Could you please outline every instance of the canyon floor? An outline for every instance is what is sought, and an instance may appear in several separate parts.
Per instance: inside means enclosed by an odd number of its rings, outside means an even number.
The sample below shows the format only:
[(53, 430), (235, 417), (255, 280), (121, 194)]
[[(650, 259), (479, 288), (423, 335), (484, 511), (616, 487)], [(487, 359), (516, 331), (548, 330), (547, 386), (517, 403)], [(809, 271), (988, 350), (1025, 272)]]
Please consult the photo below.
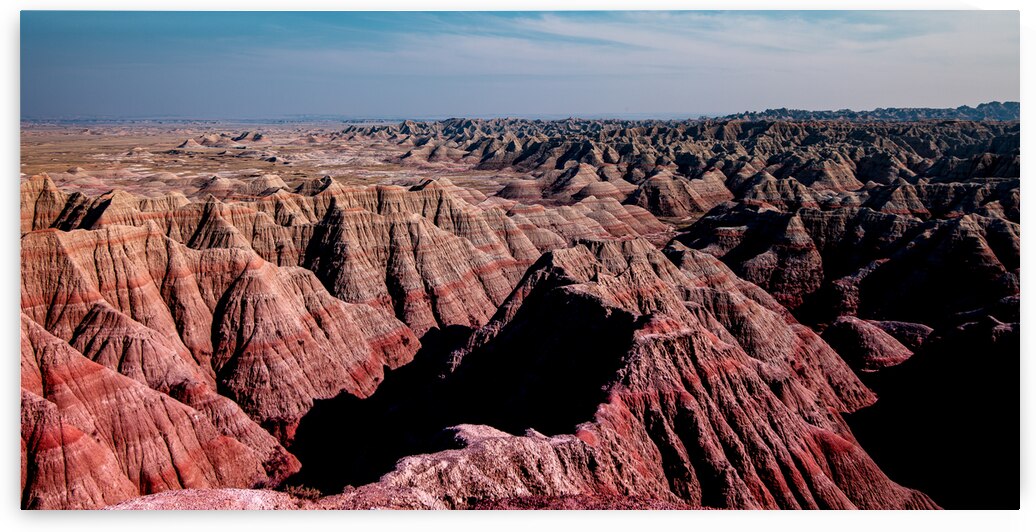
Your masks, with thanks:
[(1019, 371), (1020, 127), (1018, 121), (794, 119), (763, 116), (693, 121), (462, 119), (351, 124), (164, 122), (23, 124), (21, 175), (21, 507), (27, 509), (853, 509), (1018, 508), (1019, 496)]

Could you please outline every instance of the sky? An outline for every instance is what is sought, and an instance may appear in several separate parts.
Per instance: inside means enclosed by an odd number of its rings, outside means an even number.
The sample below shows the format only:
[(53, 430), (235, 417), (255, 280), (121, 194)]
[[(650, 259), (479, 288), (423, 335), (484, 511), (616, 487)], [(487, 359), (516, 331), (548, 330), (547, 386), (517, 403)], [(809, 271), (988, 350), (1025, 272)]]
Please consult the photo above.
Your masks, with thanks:
[(250, 119), (325, 116), (364, 118), (521, 117), (692, 117), (776, 108), (865, 110), (880, 107), (948, 107), (1019, 99), (1019, 16), (1012, 11), (731, 11), (491, 12), (21, 12), (21, 106), (23, 119), (72, 118), (143, 118)]

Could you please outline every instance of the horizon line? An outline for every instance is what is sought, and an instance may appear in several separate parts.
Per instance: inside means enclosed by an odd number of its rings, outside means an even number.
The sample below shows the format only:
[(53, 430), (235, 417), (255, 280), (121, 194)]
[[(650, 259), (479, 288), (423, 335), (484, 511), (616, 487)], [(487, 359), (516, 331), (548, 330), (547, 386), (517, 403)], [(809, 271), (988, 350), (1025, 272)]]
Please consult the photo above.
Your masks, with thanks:
[(571, 114), (559, 113), (528, 114), (524, 113), (474, 114), (469, 115), (443, 114), (421, 116), (391, 115), (355, 115), (328, 113), (279, 115), (246, 117), (200, 117), (169, 115), (114, 116), (108, 115), (57, 116), (43, 117), (21, 117), (19, 122), (144, 122), (148, 121), (250, 123), (276, 122), (303, 123), (308, 120), (318, 122), (369, 122), (410, 121), (421, 122), (457, 119), (515, 119), (555, 121), (573, 119), (596, 120), (699, 120), (716, 119), (748, 114), (756, 114), (777, 111), (820, 113), (835, 112), (867, 113), (885, 110), (953, 110), (965, 108), (976, 109), (981, 106), (993, 104), (1007, 105), (1014, 104), (1020, 105), (1020, 101), (1008, 100), (989, 100), (972, 105), (964, 104), (953, 107), (890, 106), (865, 109), (840, 108), (836, 109), (810, 109), (779, 107), (760, 110), (745, 110), (728, 113), (689, 113), (679, 112), (637, 113), (575, 113)]

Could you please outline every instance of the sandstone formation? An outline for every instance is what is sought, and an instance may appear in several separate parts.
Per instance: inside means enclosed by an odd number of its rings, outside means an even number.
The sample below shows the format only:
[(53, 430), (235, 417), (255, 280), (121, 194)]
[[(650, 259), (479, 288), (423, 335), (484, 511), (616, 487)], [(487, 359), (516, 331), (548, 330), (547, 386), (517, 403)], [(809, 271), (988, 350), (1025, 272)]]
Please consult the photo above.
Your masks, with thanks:
[[(455, 119), (430, 123), (407, 123), (391, 126), (351, 126), (340, 133), (344, 139), (385, 139), (410, 149), (401, 159), (419, 165), (451, 164), (486, 169), (506, 168), (528, 172), (531, 178), (510, 179), (498, 195), (518, 201), (568, 202), (590, 196), (610, 197), (646, 208), (656, 215), (690, 222), (728, 199), (763, 201), (783, 207), (856, 206), (869, 200), (872, 205), (892, 201), (885, 213), (904, 209), (913, 214), (925, 214), (923, 203), (938, 203), (943, 209), (954, 203), (929, 197), (930, 193), (945, 199), (941, 185), (979, 177), (1011, 178), (1018, 176), (1017, 122), (934, 122), (870, 121), (869, 114), (858, 123), (827, 121), (829, 117), (782, 122), (759, 118), (688, 122), (662, 121), (569, 121), (477, 120)], [(991, 105), (979, 106), (981, 118), (998, 116)], [(1017, 107), (1012, 118), (997, 120), (1017, 120)]]
[[(603, 495), (712, 507), (771, 508), (933, 507), (928, 497), (892, 483), (855, 443), (838, 414), (866, 406), (875, 399), (833, 350), (812, 332), (792, 320), (766, 293), (739, 280), (711, 256), (682, 247), (679, 267), (646, 241), (634, 240), (584, 241), (574, 247), (548, 252), (536, 263), (489, 323), (476, 332), (464, 348), (454, 353), (445, 381), (435, 381), (427, 398), (412, 390), (419, 399), (412, 419), (439, 418), (445, 425), (458, 418), (483, 422), (446, 429), (454, 442), (449, 450), (405, 458), (377, 482), (340, 496), (342, 501), (381, 494), (403, 507), (470, 508), (480, 501)], [(519, 437), (484, 424), (526, 431)], [(564, 405), (563, 398), (580, 398)]]
[(23, 457), (22, 506), (26, 508), (93, 508), (143, 494), (172, 489), (242, 485), (263, 486), (274, 476), (285, 473), (274, 468), (298, 468), (294, 459), (273, 443), (282, 456), (266, 471), (264, 449), (251, 447), (232, 436), (233, 426), (220, 431), (206, 414), (90, 360), (22, 314), (22, 449)]
[[(1019, 349), (1020, 129), (1009, 103), (954, 110), (886, 110), (834, 116), (779, 110), (749, 116), (689, 121), (467, 119), (311, 128), (281, 126), (246, 132), (181, 129), (164, 133), (164, 146), (131, 140), (110, 167), (72, 160), (21, 178), (21, 504), (23, 508), (191, 509), (808, 508), (916, 509), (1011, 505), (1010, 474), (976, 465), (968, 445), (992, 457), (1016, 439), (1016, 376)], [(974, 422), (993, 411), (1006, 413), (977, 437), (960, 433), (959, 415)]]
[[(251, 201), (224, 203), (214, 198), (192, 203), (181, 195), (145, 200), (118, 191), (93, 198), (81, 195), (66, 198), (46, 176), (38, 176), (25, 183), (23, 197), (37, 198), (23, 210), (25, 228), (94, 229), (111, 225), (153, 226), (155, 230), (192, 248), (245, 248), (277, 266), (302, 266), (315, 273), (333, 296), (351, 302), (367, 304), (393, 313), (420, 336), (432, 328), (453, 325), (476, 327), (483, 324), (542, 250), (566, 245), (579, 236), (667, 235), (669, 229), (645, 211), (607, 199), (587, 198), (575, 205), (557, 211), (491, 204), (482, 209), (455, 195), (449, 186), (418, 185), (412, 190), (390, 186), (346, 188), (326, 178), (305, 184), (294, 194), (279, 187)], [(65, 204), (56, 216), (52, 204), (64, 198)]]
[(746, 119), (793, 120), (864, 120), (868, 121), (879, 120), (899, 121), (908, 120), (1020, 120), (1020, 106), (1018, 102), (995, 102), (981, 103), (975, 107), (963, 105), (956, 108), (937, 109), (925, 108), (880, 108), (869, 111), (860, 111), (856, 112), (848, 110), (834, 111), (808, 111), (784, 109), (771, 109), (756, 113), (746, 113), (730, 116)]
[(204, 385), (218, 388), (258, 422), (288, 429), (315, 398), (332, 396), (343, 390), (369, 396), (381, 379), (385, 366), (396, 367), (409, 361), (417, 347), (417, 338), (389, 315), (368, 306), (346, 304), (328, 295), (312, 272), (299, 268), (277, 268), (244, 248), (194, 250), (167, 238), (151, 224), (141, 229), (115, 225), (92, 231), (35, 231), (23, 237), (22, 309), (29, 317), (88, 356), (103, 361), (161, 391)]
[(823, 338), (855, 369), (862, 372), (870, 372), (900, 364), (910, 358), (913, 354), (910, 350), (875, 323), (847, 316), (839, 318), (824, 331)]

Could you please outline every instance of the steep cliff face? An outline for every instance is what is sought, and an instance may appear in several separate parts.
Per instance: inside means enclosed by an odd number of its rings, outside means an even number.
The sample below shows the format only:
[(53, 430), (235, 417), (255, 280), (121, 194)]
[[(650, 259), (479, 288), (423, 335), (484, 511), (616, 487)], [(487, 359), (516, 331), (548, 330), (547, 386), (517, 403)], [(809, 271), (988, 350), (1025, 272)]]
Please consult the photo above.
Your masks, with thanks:
[(660, 216), (680, 218), (686, 218), (706, 213), (717, 204), (733, 198), (731, 191), (726, 187), (724, 175), (716, 169), (704, 173), (696, 179), (689, 179), (673, 175), (671, 171), (662, 171), (648, 178), (628, 197), (628, 201)]
[[(453, 355), (447, 375), (430, 396), (442, 398), (432, 409), (452, 411), (442, 422), (463, 418), (482, 425), (460, 425), (446, 431), (450, 449), (406, 458), (377, 482), (324, 500), (331, 506), (346, 507), (372, 503), (392, 507), (464, 508), (529, 497), (615, 496), (698, 506), (737, 508), (934, 508), (928, 497), (891, 482), (856, 443), (839, 414), (871, 404), (875, 399), (833, 350), (812, 332), (798, 324), (767, 293), (739, 279), (709, 255), (684, 248), (672, 249), (680, 267), (644, 240), (592, 241), (547, 253), (531, 268), (493, 318)], [(573, 349), (590, 341), (591, 349)]]
[(843, 315), (824, 331), (823, 338), (858, 372), (873, 372), (903, 363), (914, 353), (882, 328), (881, 324)]
[[(867, 381), (882, 399), (874, 406), (847, 417), (852, 429), (886, 472), (898, 480), (922, 490), (946, 508), (1015, 509), (1019, 508), (1020, 458), (1020, 389), (1016, 384), (1020, 379), (1019, 357), (1021, 342), (1018, 299), (1013, 296), (983, 307), (954, 315), (929, 333), (909, 360), (868, 376)], [(952, 465), (958, 458), (975, 453), (989, 458)], [(902, 330), (901, 326), (890, 330), (896, 334)]]
[(762, 287), (774, 296), (781, 304), (793, 309), (801, 306), (806, 298), (821, 287), (825, 274), (823, 258), (817, 246), (808, 233), (800, 216), (770, 208), (751, 206), (732, 210), (728, 216), (718, 216), (714, 213), (703, 219), (688, 233), (678, 237), (679, 241), (693, 248), (702, 250), (719, 257), (734, 270), (737, 275)]
[(361, 301), (393, 312), (417, 334), (422, 335), (430, 329), (454, 325), (476, 327), (485, 321), (507, 294), (519, 273), (519, 264), (502, 248), (497, 258), (476, 248), (471, 241), (441, 229), (421, 216), (399, 213), (380, 215), (361, 210), (336, 210), (330, 213), (314, 231), (305, 265), (317, 274), (335, 295), (346, 301)]
[(282, 471), (264, 469), (265, 455), (214, 426), (214, 421), (199, 411), (86, 358), (22, 314), (22, 506), (26, 508), (92, 508), (144, 494), (173, 489), (236, 486), (262, 486), (272, 477), (298, 468), (290, 455), (278, 465)]
[(709, 214), (677, 241), (717, 256), (741, 276), (764, 287), (782, 303), (813, 321), (827, 323), (840, 315), (859, 315), (866, 318), (937, 324), (945, 316), (999, 300), (1018, 292), (1019, 225), (1004, 218), (973, 213), (942, 219), (924, 221), (909, 215), (872, 212), (868, 207), (830, 210), (801, 209), (794, 212), (781, 212), (771, 208), (727, 205)]
[[(563, 246), (581, 236), (668, 235), (670, 230), (645, 211), (607, 199), (587, 198), (572, 207), (545, 210), (541, 207), (489, 204), (480, 209), (460, 197), (456, 186), (421, 184), (410, 190), (394, 186), (349, 188), (322, 178), (292, 194), (281, 189), (252, 201), (225, 203), (211, 197), (203, 202), (187, 202), (183, 196), (144, 200), (125, 193), (67, 199), (59, 217), (44, 213), (46, 206), (65, 197), (37, 201), (41, 211), (31, 228), (94, 229), (116, 225), (153, 226), (153, 230), (195, 249), (227, 248), (252, 250), (263, 259), (279, 266), (300, 266), (315, 272), (330, 294), (345, 301), (370, 305), (391, 312), (420, 336), (431, 329), (457, 325), (476, 328), (485, 322), (541, 251)], [(23, 184), (24, 198), (47, 196), (36, 189), (57, 190), (49, 179), (41, 175)]]
[[(886, 212), (908, 212), (924, 216), (934, 197), (965, 196), (975, 193), (959, 183), (975, 178), (1016, 179), (1019, 175), (1018, 122), (921, 121), (917, 122), (876, 121), (774, 120), (764, 113), (749, 121), (734, 117), (713, 121), (590, 121), (452, 120), (408, 125), (354, 126), (342, 132), (344, 138), (394, 138), (401, 145), (414, 147), (402, 160), (431, 167), (444, 161), (487, 169), (511, 168), (532, 177), (510, 181), (497, 195), (514, 200), (568, 203), (588, 196), (607, 197), (646, 208), (657, 216), (692, 221), (725, 200), (763, 201), (788, 208), (813, 207), (852, 198), (855, 203), (872, 194), (874, 204), (890, 202)], [(951, 184), (952, 193), (941, 186)]]
[[(955, 410), (972, 416), (1016, 400), (1004, 382), (1017, 355), (1020, 234), (1017, 123), (914, 123), (451, 120), (293, 134), (290, 158), (325, 157), (350, 141), (390, 148), (398, 175), (371, 187), (253, 172), (184, 177), (165, 172), (145, 196), (106, 185), (140, 178), (136, 171), (70, 169), (57, 179), (36, 175), (22, 182), (22, 506), (28, 508), (511, 508), (515, 507), (756, 508), (923, 508), (967, 503), (943, 471), (958, 470), (975, 486), (1007, 481), (974, 465), (946, 468), (943, 456), (923, 450), (940, 444), (964, 457), (970, 444), (990, 455), (1013, 436), (1007, 421), (985, 441), (956, 434)], [(249, 135), (214, 134), (197, 137), (169, 154), (177, 157), (261, 141)], [(989, 386), (967, 406), (952, 399), (977, 365)], [(330, 496), (307, 500), (268, 488), (315, 486)], [(972, 498), (994, 507), (1011, 495), (1001, 486)], [(458, 170), (457, 183), (479, 179), (475, 191), (440, 176)], [(909, 415), (939, 421), (910, 426)], [(286, 155), (264, 142), (275, 160)]]
[(20, 210), (21, 216), (20, 229), (23, 234), (34, 229), (50, 227), (58, 218), (68, 202), (68, 195), (59, 190), (48, 176), (37, 175), (22, 183), (20, 195)]
[[(83, 354), (164, 393), (181, 394), (203, 403), (210, 401), (213, 416), (233, 404), (205, 396), (215, 389), (238, 405), (258, 423), (288, 431), (279, 436), (289, 440), (292, 425), (316, 398), (333, 396), (343, 391), (363, 396), (373, 392), (387, 367), (397, 367), (409, 361), (419, 344), (411, 332), (388, 314), (366, 306), (348, 304), (329, 296), (312, 273), (300, 268), (276, 268), (245, 248), (192, 250), (158, 233), (155, 229), (112, 226), (93, 231), (35, 231), (23, 237), (22, 311), (56, 336), (81, 349)], [(238, 426), (242, 420), (227, 420)]]
[[(492, 204), (481, 210), (457, 195), (454, 187), (424, 183), (410, 191), (395, 186), (349, 189), (322, 179), (304, 194), (286, 193), (281, 186), (263, 199), (241, 203), (191, 202), (182, 196), (142, 198), (117, 191), (94, 197), (61, 193), (45, 175), (23, 183), (22, 306), (27, 320), (66, 347), (70, 357), (106, 368), (105, 379), (129, 379), (154, 396), (181, 406), (234, 445), (207, 459), (215, 470), (189, 474), (203, 479), (176, 484), (152, 482), (123, 489), (118, 478), (89, 480), (90, 490), (70, 499), (53, 498), (71, 487), (53, 482), (55, 475), (28, 464), (44, 451), (26, 445), (26, 507), (95, 507), (142, 494), (172, 489), (277, 484), (299, 469), (299, 461), (281, 446), (292, 441), (299, 420), (316, 401), (343, 393), (365, 398), (376, 390), (386, 370), (408, 364), (420, 345), (416, 335), (452, 326), (478, 327), (489, 319), (540, 251), (505, 211)], [(644, 212), (589, 197), (565, 215), (573, 227), (585, 222), (602, 235), (668, 230)], [(68, 430), (67, 413), (32, 389), (24, 399), (26, 441), (35, 432)], [(101, 468), (124, 467), (131, 458), (90, 450), (84, 462)], [(549, 236), (545, 247), (565, 246), (572, 237), (520, 220)], [(154, 423), (155, 411), (143, 409), (134, 423)], [(239, 472), (235, 478), (220, 472), (222, 467)], [(243, 466), (241, 460), (257, 462), (259, 469)]]

